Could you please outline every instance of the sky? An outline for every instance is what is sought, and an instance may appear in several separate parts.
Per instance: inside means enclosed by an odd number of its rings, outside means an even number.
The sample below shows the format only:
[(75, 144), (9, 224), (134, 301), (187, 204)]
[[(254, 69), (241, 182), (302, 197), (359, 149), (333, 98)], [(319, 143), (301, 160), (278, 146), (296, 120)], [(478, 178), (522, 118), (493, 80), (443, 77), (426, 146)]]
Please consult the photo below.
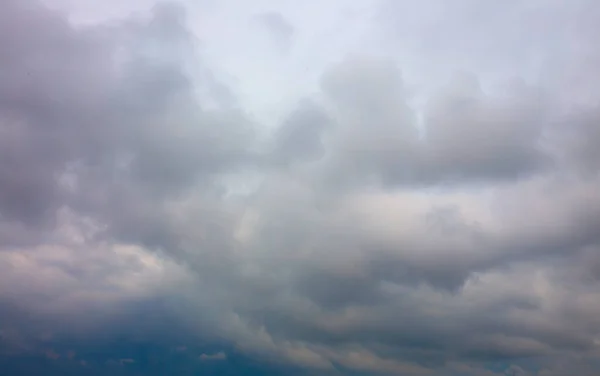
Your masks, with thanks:
[(600, 375), (600, 88), (600, 2), (593, 0), (304, 0), (184, 0), (172, 2), (145, 0), (0, 0), (0, 375), (104, 375), (529, 376)]

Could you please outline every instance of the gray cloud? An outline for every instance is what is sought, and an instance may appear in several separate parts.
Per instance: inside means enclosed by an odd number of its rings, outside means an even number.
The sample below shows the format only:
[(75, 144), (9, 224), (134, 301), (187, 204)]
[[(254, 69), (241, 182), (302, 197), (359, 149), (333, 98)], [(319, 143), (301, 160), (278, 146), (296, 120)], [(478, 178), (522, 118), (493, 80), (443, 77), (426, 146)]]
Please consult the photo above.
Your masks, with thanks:
[[(59, 338), (96, 337), (169, 342), (167, 348), (181, 347), (184, 339), (213, 342), (193, 356), (228, 363), (238, 353), (281, 367), (294, 367), (326, 375), (348, 371), (384, 374), (437, 375), (501, 375), (510, 369), (521, 375), (557, 375), (567, 369), (591, 375), (599, 356), (600, 270), (599, 252), (600, 204), (597, 155), (600, 145), (596, 105), (568, 103), (555, 86), (511, 81), (502, 92), (484, 88), (476, 74), (464, 74), (439, 87), (423, 109), (414, 104), (409, 83), (396, 60), (351, 54), (322, 73), (318, 95), (300, 101), (270, 135), (233, 98), (223, 100), (223, 91), (235, 95), (212, 74), (186, 25), (184, 9), (168, 2), (154, 7), (150, 14), (108, 24), (74, 27), (61, 12), (50, 11), (35, 1), (8, 1), (0, 7), (0, 50), (11, 52), (0, 57), (0, 324), (0, 354), (7, 357), (33, 352), (59, 354)], [(146, 364), (132, 353), (110, 353), (103, 362), (120, 358), (122, 369)], [(197, 97), (198, 90), (215, 98), (216, 107)], [(466, 21), (450, 12), (450, 23)], [(504, 11), (522, 12), (513, 4)], [(473, 11), (480, 6), (461, 1)]]
[(255, 20), (263, 27), (264, 27), (277, 47), (287, 52), (291, 47), (295, 29), (285, 17), (280, 13), (271, 11), (259, 14), (255, 16)]
[[(146, 226), (137, 222), (136, 215), (160, 216), (161, 201), (203, 183), (214, 173), (222, 173), (250, 159), (248, 155), (252, 136), (243, 128), (244, 118), (232, 111), (225, 114), (202, 109), (193, 99), (193, 87), (185, 67), (190, 37), (182, 27), (182, 9), (166, 4), (154, 8), (154, 17), (145, 24), (136, 20), (114, 27), (98, 27), (91, 30), (76, 30), (59, 15), (39, 11), (12, 1), (6, 4), (6, 35), (13, 35), (24, 40), (9, 39), (5, 42), (15, 49), (3, 64), (3, 131), (7, 136), (3, 138), (2, 213), (7, 222), (38, 222), (44, 220), (62, 205), (73, 205), (81, 210), (103, 215), (108, 222), (122, 226)], [(146, 237), (132, 232), (147, 230), (128, 228), (128, 235)], [(156, 58), (167, 54), (173, 61), (161, 61)], [(41, 26), (27, 29), (26, 25), (36, 22)], [(59, 177), (65, 177), (66, 187), (61, 187)]]
[(281, 163), (288, 165), (298, 160), (303, 161), (306, 159), (318, 159), (323, 156), (325, 149), (322, 138), (324, 133), (331, 125), (331, 120), (328, 114), (319, 105), (308, 100), (299, 104), (298, 108), (290, 114), (283, 124), (277, 129), (274, 142), (273, 158), (276, 163)]
[(542, 169), (553, 161), (544, 149), (543, 131), (552, 112), (542, 92), (518, 83), (510, 86), (506, 94), (494, 96), (483, 92), (476, 78), (471, 75), (460, 75), (429, 102), (423, 114), (423, 122), (418, 124), (415, 111), (409, 104), (410, 99), (397, 66), (390, 62), (352, 57), (331, 70), (324, 78), (323, 87), (346, 118), (342, 120), (345, 126), (334, 137), (332, 155), (336, 177), (358, 175), (351, 180), (362, 181), (367, 175), (386, 184), (419, 185), (476, 183), (480, 180), (512, 180)]

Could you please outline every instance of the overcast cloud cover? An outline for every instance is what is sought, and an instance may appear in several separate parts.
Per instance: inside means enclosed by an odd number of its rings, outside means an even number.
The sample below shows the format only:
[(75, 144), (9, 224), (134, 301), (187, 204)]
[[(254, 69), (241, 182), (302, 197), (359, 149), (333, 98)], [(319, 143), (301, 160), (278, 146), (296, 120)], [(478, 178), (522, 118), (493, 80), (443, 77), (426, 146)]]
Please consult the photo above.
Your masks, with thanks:
[(375, 0), (273, 1), (212, 0), (171, 2), (92, 0), (0, 0), (0, 375), (223, 375), (590, 376), (600, 374), (600, 105), (600, 3), (595, 0)]

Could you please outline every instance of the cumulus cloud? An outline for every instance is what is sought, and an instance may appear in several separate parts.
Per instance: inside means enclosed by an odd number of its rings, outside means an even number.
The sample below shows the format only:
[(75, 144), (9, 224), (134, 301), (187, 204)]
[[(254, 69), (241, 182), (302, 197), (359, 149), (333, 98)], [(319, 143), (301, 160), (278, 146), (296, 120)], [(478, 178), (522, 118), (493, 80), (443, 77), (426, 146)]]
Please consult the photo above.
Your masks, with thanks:
[[(354, 10), (334, 0), (315, 10), (332, 17), (332, 30), (315, 35), (300, 10), (288, 4), (277, 10), (248, 9), (232, 1), (202, 9), (208, 19), (258, 20), (279, 37), (297, 42), (294, 58), (314, 57), (303, 46), (313, 40), (316, 73), (290, 67), (297, 85), (280, 94), (297, 98), (291, 107), (273, 97), (270, 123), (264, 125), (236, 86), (225, 82), (218, 49), (204, 38), (224, 30), (198, 27), (196, 7), (185, 3), (158, 3), (139, 13), (85, 25), (74, 22), (68, 9), (34, 0), (5, 0), (0, 9), (0, 93), (0, 367), (22, 373), (91, 374), (202, 372), (206, 374), (236, 374), (251, 370), (265, 374), (504, 375), (597, 375), (600, 356), (600, 121), (595, 67), (588, 60), (600, 56), (593, 38), (600, 8), (589, 1), (553, 1), (545, 5), (459, 1), (434, 23), (438, 0), (429, 0), (409, 13), (414, 23), (404, 22), (404, 13), (389, 11), (405, 3), (361, 1)], [(359, 13), (364, 34), (358, 47), (344, 39), (344, 53), (333, 47), (355, 24)], [(398, 39), (407, 41), (405, 52), (396, 54), (392, 48)], [(515, 67), (536, 60), (536, 74)], [(483, 49), (482, 34), (499, 39)], [(560, 37), (551, 47), (544, 36), (551, 32)], [(505, 27), (516, 22), (522, 41)], [(582, 70), (589, 75), (589, 83), (574, 80)], [(252, 70), (233, 72), (243, 79)], [(257, 86), (255, 96), (270, 92)], [(577, 39), (578, 51), (568, 47)], [(489, 84), (500, 77), (502, 85)]]

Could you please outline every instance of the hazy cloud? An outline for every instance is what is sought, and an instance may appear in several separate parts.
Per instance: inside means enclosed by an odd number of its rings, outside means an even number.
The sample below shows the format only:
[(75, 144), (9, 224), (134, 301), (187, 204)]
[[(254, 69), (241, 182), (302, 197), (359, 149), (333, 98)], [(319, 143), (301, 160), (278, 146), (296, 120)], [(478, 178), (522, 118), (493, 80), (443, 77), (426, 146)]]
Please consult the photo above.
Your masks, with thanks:
[(226, 354), (223, 352), (217, 352), (219, 353), (211, 354), (202, 354), (200, 355), (200, 359), (204, 361), (219, 361), (226, 360), (227, 358)]
[(255, 16), (257, 21), (266, 29), (276, 46), (284, 51), (288, 51), (291, 46), (294, 33), (294, 28), (284, 16), (277, 12), (265, 12)]
[[(404, 3), (361, 1), (350, 6), (334, 1), (307, 9), (286, 3), (267, 11), (230, 0), (204, 9), (204, 5), (160, 3), (143, 12), (84, 25), (73, 22), (68, 10), (52, 10), (36, 0), (6, 0), (0, 9), (0, 80), (0, 367), (16, 374), (163, 374), (168, 373), (239, 374), (247, 371), (264, 374), (529, 375), (597, 374), (600, 355), (600, 134), (596, 69), (588, 60), (600, 56), (594, 40), (600, 12), (591, 0), (524, 4), (461, 0), (452, 6), (431, 0), (407, 9)], [(294, 59), (312, 62), (309, 69), (292, 61), (252, 90), (254, 96), (268, 96), (278, 80), (289, 80), (284, 95), (295, 98), (291, 105), (279, 96), (264, 98), (272, 106), (265, 124), (237, 85), (226, 79), (229, 69), (250, 82), (259, 72), (254, 64), (242, 69), (225, 58), (225, 50), (245, 51), (247, 39), (223, 38), (234, 22), (242, 26), (247, 19), (258, 20), (285, 45), (294, 43)], [(574, 80), (585, 72), (590, 82)], [(407, 47), (395, 52), (398, 40)]]

